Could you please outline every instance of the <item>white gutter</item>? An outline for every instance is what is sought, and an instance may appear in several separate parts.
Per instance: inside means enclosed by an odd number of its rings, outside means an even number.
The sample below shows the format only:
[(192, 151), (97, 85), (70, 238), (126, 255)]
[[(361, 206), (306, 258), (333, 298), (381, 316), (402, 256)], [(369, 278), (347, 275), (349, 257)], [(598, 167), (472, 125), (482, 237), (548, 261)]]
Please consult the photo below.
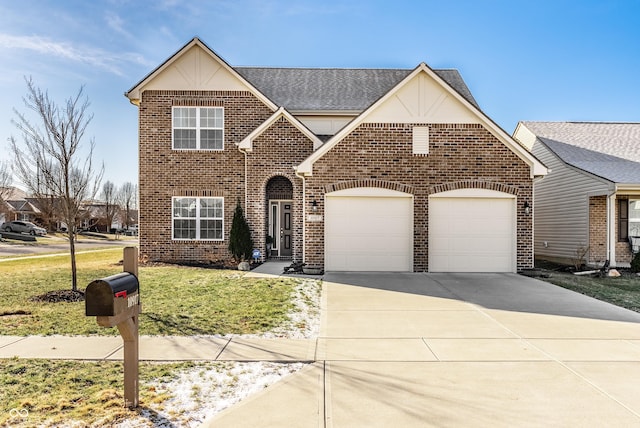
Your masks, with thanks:
[(616, 232), (615, 228), (616, 224), (616, 194), (617, 190), (614, 186), (614, 189), (612, 193), (608, 195), (607, 200), (607, 257), (610, 263), (610, 267), (616, 267), (616, 238)]
[(300, 174), (294, 166), (295, 175), (299, 177), (302, 181), (302, 226), (303, 230), (302, 231), (303, 235), (302, 250), (302, 262), (305, 263), (306, 261), (305, 253), (306, 251), (306, 183), (304, 174)]

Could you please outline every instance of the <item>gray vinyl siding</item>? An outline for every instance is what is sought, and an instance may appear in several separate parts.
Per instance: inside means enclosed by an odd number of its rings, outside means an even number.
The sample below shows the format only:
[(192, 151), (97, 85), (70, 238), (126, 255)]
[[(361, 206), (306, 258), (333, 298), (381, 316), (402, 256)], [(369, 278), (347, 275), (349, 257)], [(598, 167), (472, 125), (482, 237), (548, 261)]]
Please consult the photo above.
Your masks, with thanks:
[[(534, 254), (538, 257), (546, 257), (568, 259), (575, 258), (578, 247), (588, 245), (589, 239), (589, 196), (606, 195), (608, 191), (608, 185), (604, 181), (582, 172), (565, 164), (542, 143), (535, 141), (532, 153), (552, 171), (542, 180), (534, 184)], [(543, 246), (545, 241), (549, 243), (547, 247)]]

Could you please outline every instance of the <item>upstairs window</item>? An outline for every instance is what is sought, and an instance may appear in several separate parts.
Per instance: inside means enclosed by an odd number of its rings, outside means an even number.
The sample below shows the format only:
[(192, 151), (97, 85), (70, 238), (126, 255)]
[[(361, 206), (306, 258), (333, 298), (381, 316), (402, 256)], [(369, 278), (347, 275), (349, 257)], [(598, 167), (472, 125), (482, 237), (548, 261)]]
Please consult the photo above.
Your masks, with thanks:
[(172, 236), (174, 240), (223, 240), (224, 206), (224, 200), (220, 197), (208, 198), (186, 197), (174, 197), (172, 205), (172, 226), (173, 231)]
[(223, 107), (173, 107), (172, 112), (172, 148), (178, 150), (223, 150), (224, 146), (224, 111)]

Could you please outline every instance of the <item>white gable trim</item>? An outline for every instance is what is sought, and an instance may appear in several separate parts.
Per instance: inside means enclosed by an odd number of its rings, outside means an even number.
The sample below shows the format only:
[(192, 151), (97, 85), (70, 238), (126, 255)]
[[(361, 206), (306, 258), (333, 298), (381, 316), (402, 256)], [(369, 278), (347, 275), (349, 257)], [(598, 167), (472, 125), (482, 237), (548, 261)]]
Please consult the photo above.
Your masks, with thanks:
[(297, 173), (311, 176), (313, 172), (313, 164), (361, 124), (365, 121), (368, 116), (391, 97), (397, 93), (402, 87), (421, 73), (425, 73), (437, 82), (453, 97), (465, 106), (494, 136), (531, 167), (531, 177), (547, 175), (547, 168), (530, 153), (503, 130), (481, 111), (464, 98), (431, 69), (425, 63), (421, 63), (418, 67), (404, 79), (334, 136), (319, 149), (302, 162), (296, 169)]
[(254, 140), (273, 125), (276, 121), (282, 117), (285, 118), (303, 134), (313, 141), (314, 146), (314, 150), (322, 145), (322, 141), (296, 118), (287, 111), (284, 107), (281, 107), (273, 114), (239, 143), (237, 145), (239, 150), (245, 152), (252, 152), (252, 145)]
[(148, 84), (173, 64), (183, 55), (195, 46), (199, 47), (216, 61), (228, 72), (236, 78), (254, 95), (261, 101), (274, 111), (279, 107), (263, 94), (248, 81), (233, 69), (230, 65), (198, 38), (196, 37), (179, 50), (163, 63), (144, 78), (125, 94), (129, 99), (132, 104), (139, 105), (144, 89)]

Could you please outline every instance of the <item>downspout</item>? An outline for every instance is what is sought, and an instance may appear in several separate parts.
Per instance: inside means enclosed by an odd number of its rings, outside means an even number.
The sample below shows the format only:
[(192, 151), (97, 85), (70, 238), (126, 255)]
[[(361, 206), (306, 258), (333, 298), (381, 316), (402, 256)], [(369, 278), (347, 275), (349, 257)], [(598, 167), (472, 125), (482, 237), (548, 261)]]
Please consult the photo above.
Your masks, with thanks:
[(304, 174), (300, 174), (294, 166), (295, 175), (302, 180), (302, 231), (303, 235), (302, 252), (302, 262), (306, 264), (305, 250), (306, 252), (306, 183), (305, 179)]
[(240, 147), (238, 143), (235, 143), (238, 148), (239, 151), (244, 154), (244, 201), (245, 205), (244, 209), (246, 213), (248, 209), (248, 180), (247, 176), (248, 168), (248, 153), (246, 149)]
[[(248, 152), (242, 148), (236, 143), (240, 152), (244, 154), (244, 208), (245, 216), (248, 215), (248, 178), (247, 174), (248, 168)], [(262, 261), (263, 262), (265, 261), (265, 257), (263, 254)]]
[[(536, 213), (535, 192), (535, 185), (539, 182), (543, 180), (545, 176), (538, 176), (533, 178), (532, 188), (531, 203), (532, 208), (531, 211), (531, 231), (532, 229), (531, 237), (532, 249), (531, 266), (535, 268), (535, 244), (536, 246), (535, 239), (535, 217)], [(550, 168), (548, 172), (551, 172)]]
[(613, 192), (607, 196), (607, 258), (609, 261), (611, 267), (616, 267), (616, 226), (616, 200), (617, 186), (614, 186)]

